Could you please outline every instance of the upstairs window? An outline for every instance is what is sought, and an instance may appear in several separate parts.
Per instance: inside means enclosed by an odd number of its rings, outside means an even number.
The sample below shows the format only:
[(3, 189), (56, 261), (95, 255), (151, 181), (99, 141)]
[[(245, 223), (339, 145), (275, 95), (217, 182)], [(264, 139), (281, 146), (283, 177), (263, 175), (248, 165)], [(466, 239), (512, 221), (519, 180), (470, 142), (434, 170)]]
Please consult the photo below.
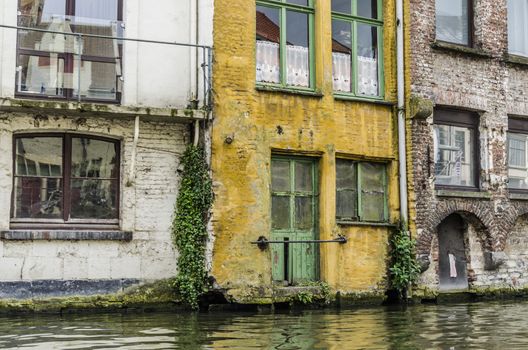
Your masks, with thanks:
[(522, 56), (528, 56), (528, 0), (508, 0), (508, 50), (510, 54)]
[(473, 5), (472, 0), (436, 0), (436, 40), (462, 45), (471, 46), (472, 44), (472, 19)]
[[(28, 30), (18, 30), (18, 47), (16, 85), (16, 95), (20, 97), (46, 97), (119, 102), (121, 87), (121, 44), (116, 40), (85, 37), (81, 40), (76, 36)], [(55, 32), (74, 33), (119, 37), (121, 29), (120, 25), (122, 8), (121, 0), (19, 0), (18, 26)]]
[(333, 88), (336, 93), (343, 93), (366, 97), (380, 97), (383, 93), (382, 85), (383, 77), (382, 43), (383, 31), (382, 6), (381, 0), (332, 0), (332, 49), (333, 71)]
[(277, 85), (285, 87), (306, 88), (313, 88), (314, 84), (313, 34), (314, 16), (313, 0), (280, 0), (266, 1), (257, 1), (256, 14), (256, 83)]
[(436, 185), (445, 186), (472, 187), (477, 187), (478, 181), (478, 164), (477, 140), (478, 116), (472, 112), (438, 109), (434, 113), (434, 154)]
[(508, 147), (508, 178), (509, 176), (508, 187), (511, 189), (524, 190), (528, 190), (528, 154), (527, 150), (528, 138), (528, 121), (520, 119), (511, 119), (510, 117), (509, 122), (507, 139)]
[(118, 224), (120, 152), (118, 142), (110, 139), (75, 134), (29, 134), (16, 136), (14, 142), (14, 173), (12, 215), (11, 224), (26, 226), (34, 224), (40, 225), (62, 225), (75, 226), (85, 224), (110, 225), (114, 226)]
[(355, 222), (359, 221), (364, 222), (385, 222), (388, 220), (387, 197), (387, 172), (386, 165), (382, 163), (359, 162), (350, 160), (340, 159), (336, 159), (336, 220), (344, 222)]

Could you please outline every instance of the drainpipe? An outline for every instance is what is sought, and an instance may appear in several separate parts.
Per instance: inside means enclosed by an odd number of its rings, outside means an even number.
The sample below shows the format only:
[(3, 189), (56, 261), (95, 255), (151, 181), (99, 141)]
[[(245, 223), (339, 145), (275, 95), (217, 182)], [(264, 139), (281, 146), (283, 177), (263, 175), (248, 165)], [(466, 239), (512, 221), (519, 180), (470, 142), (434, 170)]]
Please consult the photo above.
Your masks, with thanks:
[(399, 181), (400, 203), (400, 218), (405, 227), (407, 226), (408, 218), (407, 176), (406, 143), (406, 132), (405, 103), (404, 48), (404, 33), (403, 0), (396, 0), (396, 17), (397, 31), (396, 35), (397, 41), (397, 103), (398, 125), (398, 141), (399, 163)]

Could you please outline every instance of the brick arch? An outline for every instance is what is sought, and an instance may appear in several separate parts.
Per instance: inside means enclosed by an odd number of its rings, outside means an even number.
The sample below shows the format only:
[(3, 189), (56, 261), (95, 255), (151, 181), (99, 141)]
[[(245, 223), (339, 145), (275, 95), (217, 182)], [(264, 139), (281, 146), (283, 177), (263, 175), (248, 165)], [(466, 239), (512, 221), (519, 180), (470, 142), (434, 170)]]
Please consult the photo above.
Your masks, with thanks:
[(519, 218), (523, 217), (528, 216), (528, 202), (521, 202), (519, 203), (511, 203), (514, 204), (510, 206), (501, 213), (497, 220), (498, 231), (497, 234), (497, 250), (504, 250), (506, 243), (506, 241), (511, 233)]
[(434, 209), (429, 212), (429, 218), (427, 221), (428, 226), (423, 229), (423, 231), (417, 239), (417, 254), (420, 256), (427, 256), (430, 254), (432, 242), (438, 226), (449, 216), (453, 214), (460, 214), (464, 220), (476, 227), (478, 232), (481, 232), (478, 238), (480, 239), (484, 250), (494, 250), (492, 234), (495, 230), (494, 223), (494, 214), (490, 204), (475, 201), (470, 203), (464, 202), (449, 201), (439, 203)]

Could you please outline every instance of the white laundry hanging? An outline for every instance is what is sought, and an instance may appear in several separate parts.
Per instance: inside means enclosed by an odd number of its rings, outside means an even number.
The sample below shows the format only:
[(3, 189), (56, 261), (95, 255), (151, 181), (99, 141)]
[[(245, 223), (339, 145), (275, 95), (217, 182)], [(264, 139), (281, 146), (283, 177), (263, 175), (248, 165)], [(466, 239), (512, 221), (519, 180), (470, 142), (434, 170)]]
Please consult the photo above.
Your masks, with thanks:
[(457, 277), (456, 262), (455, 256), (453, 254), (449, 253), (448, 255), (449, 259), (450, 272), (450, 276), (451, 278), (455, 278)]

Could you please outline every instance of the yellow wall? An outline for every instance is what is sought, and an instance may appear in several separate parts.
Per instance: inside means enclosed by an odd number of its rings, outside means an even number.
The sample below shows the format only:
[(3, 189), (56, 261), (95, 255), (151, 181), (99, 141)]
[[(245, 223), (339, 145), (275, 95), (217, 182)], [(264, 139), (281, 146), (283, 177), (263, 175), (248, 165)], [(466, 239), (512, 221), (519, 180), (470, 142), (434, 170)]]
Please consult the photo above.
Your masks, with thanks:
[[(316, 87), (323, 97), (306, 96), (276, 92), (258, 91), (255, 87), (255, 3), (251, 0), (215, 0), (214, 43), (215, 54), (214, 69), (215, 118), (213, 127), (212, 164), (215, 195), (213, 228), (215, 236), (212, 273), (220, 287), (226, 289), (231, 297), (240, 302), (269, 301), (272, 293), (270, 251), (261, 252), (256, 246), (249, 243), (262, 235), (270, 238), (270, 161), (272, 152), (280, 151), (296, 155), (306, 155), (319, 158), (319, 234), (321, 239), (332, 239), (340, 232), (350, 240), (345, 244), (322, 244), (320, 252), (321, 280), (343, 293), (378, 292), (385, 287), (389, 227), (335, 225), (335, 154), (386, 160), (389, 165), (389, 205), (391, 222), (398, 221), (397, 144), (396, 120), (393, 105), (334, 100), (332, 93), (332, 69), (330, 0), (316, 0), (315, 20), (316, 70)], [(396, 100), (394, 0), (386, 0), (384, 7), (385, 100), (391, 102)], [(227, 136), (234, 138), (231, 144), (224, 142)], [(277, 131), (279, 125), (283, 133)]]

